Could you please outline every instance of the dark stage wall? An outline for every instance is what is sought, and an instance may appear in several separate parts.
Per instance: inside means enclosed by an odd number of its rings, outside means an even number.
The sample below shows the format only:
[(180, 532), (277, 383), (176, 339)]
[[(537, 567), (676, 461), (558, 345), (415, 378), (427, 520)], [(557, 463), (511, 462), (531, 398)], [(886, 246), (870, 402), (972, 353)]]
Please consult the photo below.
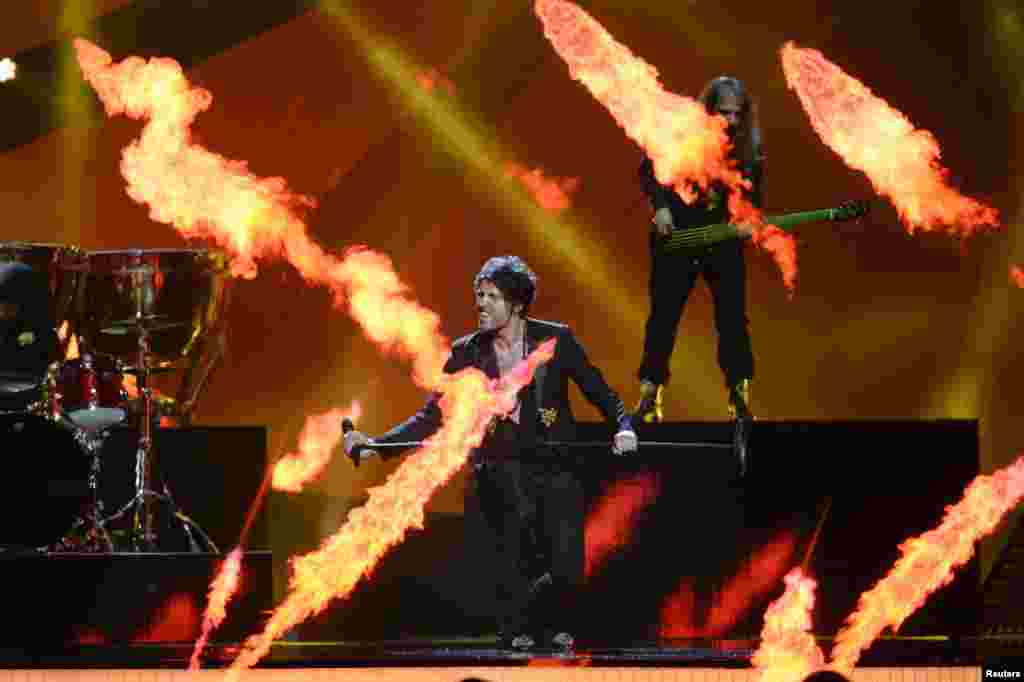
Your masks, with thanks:
[[(739, 479), (735, 459), (721, 451), (646, 451), (634, 458), (613, 458), (601, 450), (586, 451), (580, 466), (588, 494), (588, 575), (576, 613), (581, 636), (615, 645), (659, 637), (756, 638), (762, 625), (764, 607), (782, 593), (782, 575), (806, 559), (808, 573), (818, 581), (813, 632), (832, 636), (855, 607), (859, 595), (884, 576), (899, 556), (898, 544), (939, 524), (945, 507), (959, 500), (966, 485), (976, 475), (977, 423), (972, 421), (890, 422), (766, 422), (755, 424), (750, 473)], [(391, 553), (348, 600), (337, 602), (321, 617), (299, 628), (297, 636), (310, 639), (384, 639), (485, 633), (493, 630), (485, 570), (471, 548), (463, 545), (461, 516), (436, 514)], [(972, 561), (901, 628), (900, 635), (960, 635), (976, 633), (980, 611), (978, 561)], [(640, 437), (650, 440), (729, 440), (728, 424), (679, 424), (643, 428)], [(601, 511), (610, 500), (617, 509), (635, 509), (630, 524), (618, 524)], [(580, 437), (609, 437), (604, 427), (586, 424)], [(820, 538), (812, 548), (811, 539), (820, 523)], [(279, 501), (278, 511), (288, 512), (287, 501)], [(297, 551), (304, 540), (291, 538)]]

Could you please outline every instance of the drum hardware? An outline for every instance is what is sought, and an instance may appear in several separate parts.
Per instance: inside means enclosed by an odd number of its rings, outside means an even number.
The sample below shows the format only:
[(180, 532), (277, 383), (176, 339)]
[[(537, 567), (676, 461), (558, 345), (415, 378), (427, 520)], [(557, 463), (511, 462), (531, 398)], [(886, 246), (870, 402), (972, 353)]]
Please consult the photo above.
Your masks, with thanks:
[[(104, 504), (100, 495), (101, 451), (103, 443), (109, 432), (105, 430), (97, 431), (73, 427), (75, 440), (90, 460), (88, 481), (89, 499), (82, 513), (75, 520), (69, 532), (57, 549), (76, 551), (111, 552), (115, 551), (114, 541), (107, 529), (108, 520), (103, 517)], [(76, 542), (70, 539), (80, 531), (84, 534), (83, 540)]]
[[(165, 481), (157, 493), (152, 478), (153, 438), (158, 412), (186, 421), (216, 361), (222, 356), (225, 344), (222, 320), (230, 288), (226, 256), (202, 249), (172, 249), (87, 252), (62, 245), (0, 242), (0, 261), (24, 261), (48, 277), (53, 311), (63, 361), (52, 364), (44, 378), (16, 376), (0, 383), (0, 441), (29, 453), (37, 447), (24, 439), (35, 433), (43, 448), (69, 453), (61, 461), (68, 474), (55, 465), (52, 475), (40, 459), (35, 479), (49, 487), (37, 497), (48, 500), (38, 525), (18, 532), (36, 547), (72, 551), (113, 551), (120, 528), (111, 532), (112, 524), (130, 514), (128, 544), (136, 551), (157, 550), (153, 502), (165, 504), (182, 526), (190, 547), (197, 551), (202, 540), (213, 551), (219, 551), (204, 531), (178, 508)], [(139, 413), (132, 500), (108, 517), (100, 494), (101, 450), (111, 428), (127, 421), (134, 412)], [(185, 377), (176, 399), (155, 393), (150, 381), (157, 373), (185, 370)], [(136, 375), (138, 398), (130, 401), (124, 377)], [(80, 353), (74, 358), (67, 354), (72, 342)], [(20, 543), (0, 537), (0, 545)]]
[(153, 428), (156, 421), (154, 409), (157, 405), (165, 406), (169, 400), (173, 407), (174, 403), (171, 399), (161, 400), (154, 396), (154, 390), (150, 385), (151, 375), (167, 369), (150, 367), (150, 340), (153, 327), (140, 316), (141, 323), (132, 331), (122, 324), (126, 334), (137, 335), (138, 347), (135, 365), (125, 372), (135, 374), (139, 401), (142, 407), (139, 416), (139, 438), (135, 462), (135, 497), (112, 517), (105, 519), (108, 523), (131, 511), (131, 546), (136, 551), (155, 551), (158, 546), (153, 521), (154, 516), (152, 502), (157, 501), (168, 504), (174, 517), (180, 521), (192, 551), (202, 551), (193, 534), (193, 530), (202, 537), (208, 548), (215, 552), (219, 551), (204, 530), (178, 508), (165, 480), (162, 493), (152, 489)]
[(137, 375), (137, 385), (143, 406), (140, 424), (139, 444), (136, 452), (135, 475), (136, 496), (132, 524), (133, 545), (137, 551), (152, 550), (156, 548), (156, 539), (153, 533), (153, 521), (149, 485), (151, 476), (152, 430), (153, 411), (152, 390), (149, 384), (150, 375), (147, 360), (150, 348), (149, 343), (150, 330), (148, 326), (139, 326), (138, 343), (138, 359), (136, 367), (140, 369)]
[(127, 416), (124, 404), (128, 396), (123, 384), (123, 372), (118, 361), (114, 358), (84, 351), (79, 357), (59, 363), (52, 373), (51, 385), (56, 399), (55, 412), (59, 412), (80, 428), (91, 431), (98, 431), (112, 427), (123, 422)]

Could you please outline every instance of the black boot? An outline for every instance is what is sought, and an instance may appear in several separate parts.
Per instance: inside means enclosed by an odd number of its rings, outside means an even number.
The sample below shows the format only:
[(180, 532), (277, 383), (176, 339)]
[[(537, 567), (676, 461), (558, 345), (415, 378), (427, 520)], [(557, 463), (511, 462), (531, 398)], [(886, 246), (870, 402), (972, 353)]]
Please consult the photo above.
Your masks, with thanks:
[(663, 386), (644, 379), (641, 383), (641, 396), (635, 410), (634, 417), (638, 418), (645, 423), (660, 423), (663, 418)]
[(751, 379), (747, 378), (740, 380), (729, 387), (729, 403), (728, 407), (730, 416), (734, 419), (746, 418), (753, 419), (753, 415), (750, 408), (751, 384)]
[(732, 385), (729, 390), (729, 413), (735, 421), (733, 444), (738, 463), (740, 475), (746, 475), (749, 461), (749, 439), (752, 423), (754, 417), (750, 408), (751, 379), (747, 378), (739, 381)]

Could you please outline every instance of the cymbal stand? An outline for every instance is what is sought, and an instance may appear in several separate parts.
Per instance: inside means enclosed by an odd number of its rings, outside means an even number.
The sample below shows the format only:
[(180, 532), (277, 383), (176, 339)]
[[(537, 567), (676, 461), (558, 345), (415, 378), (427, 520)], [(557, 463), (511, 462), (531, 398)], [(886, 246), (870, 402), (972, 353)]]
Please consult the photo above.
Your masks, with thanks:
[(149, 346), (149, 330), (147, 326), (141, 326), (138, 340), (137, 385), (144, 407), (140, 426), (138, 447), (136, 451), (135, 478), (136, 497), (133, 501), (135, 509), (132, 517), (131, 532), (133, 548), (137, 551), (153, 551), (156, 547), (155, 536), (153, 532), (153, 514), (150, 499), (155, 493), (149, 489), (152, 471), (152, 390), (149, 385), (150, 374), (148, 362)]
[(200, 551), (200, 547), (195, 538), (193, 530), (201, 537), (208, 548), (219, 554), (219, 549), (201, 527), (182, 512), (175, 502), (165, 481), (162, 493), (151, 489), (154, 404), (150, 383), (151, 369), (149, 363), (150, 342), (149, 344), (150, 327), (144, 324), (139, 326), (138, 354), (136, 367), (137, 387), (143, 403), (135, 467), (135, 498), (124, 508), (104, 521), (109, 522), (118, 518), (129, 509), (133, 509), (130, 535), (134, 551), (155, 551), (159, 548), (153, 522), (154, 516), (152, 504), (154, 500), (168, 504), (173, 515), (181, 524), (191, 551)]
[(101, 460), (99, 453), (108, 434), (108, 430), (90, 431), (75, 427), (73, 436), (90, 459), (90, 469), (88, 483), (90, 497), (86, 513), (76, 521), (72, 528), (72, 532), (81, 527), (86, 526), (85, 544), (87, 549), (97, 548), (101, 551), (113, 552), (114, 548), (113, 540), (106, 527), (106, 521), (103, 517), (103, 505), (99, 489), (99, 480), (101, 468)]

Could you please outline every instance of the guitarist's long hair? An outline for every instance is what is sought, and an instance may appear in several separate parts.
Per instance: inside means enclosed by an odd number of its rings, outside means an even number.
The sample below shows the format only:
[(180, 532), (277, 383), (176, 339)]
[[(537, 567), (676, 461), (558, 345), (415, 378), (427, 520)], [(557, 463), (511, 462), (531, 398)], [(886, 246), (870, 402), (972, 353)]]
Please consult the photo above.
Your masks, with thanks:
[(724, 93), (731, 93), (742, 102), (740, 121), (733, 139), (733, 148), (732, 155), (740, 165), (744, 175), (748, 177), (759, 177), (763, 160), (761, 132), (758, 120), (756, 105), (742, 81), (732, 76), (720, 76), (709, 81), (698, 98), (708, 112), (712, 114), (717, 113), (718, 105)]

